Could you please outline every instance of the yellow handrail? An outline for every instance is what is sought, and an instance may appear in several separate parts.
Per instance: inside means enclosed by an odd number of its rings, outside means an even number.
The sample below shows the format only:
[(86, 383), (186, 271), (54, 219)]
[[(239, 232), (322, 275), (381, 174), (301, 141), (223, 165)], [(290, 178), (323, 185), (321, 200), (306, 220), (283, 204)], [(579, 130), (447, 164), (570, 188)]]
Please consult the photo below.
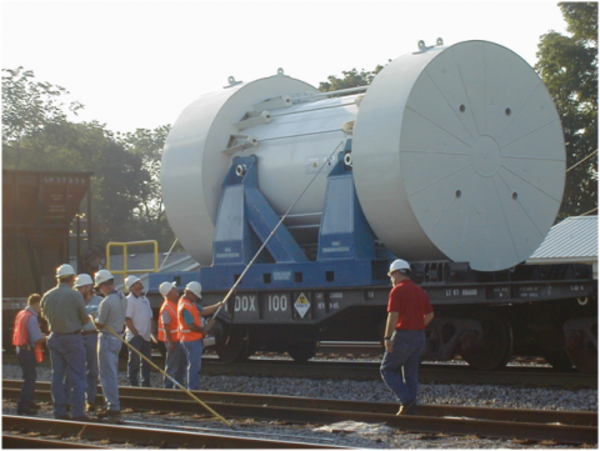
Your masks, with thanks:
[[(110, 271), (114, 274), (123, 274), (124, 279), (128, 274), (135, 273), (139, 273), (158, 272), (158, 242), (155, 240), (148, 240), (146, 241), (116, 242), (109, 242), (106, 246), (106, 269)], [(153, 244), (154, 248), (154, 269), (146, 269), (128, 270), (128, 248), (131, 246), (146, 245)], [(111, 270), (110, 265), (110, 249), (115, 246), (119, 246), (123, 247), (123, 270)]]

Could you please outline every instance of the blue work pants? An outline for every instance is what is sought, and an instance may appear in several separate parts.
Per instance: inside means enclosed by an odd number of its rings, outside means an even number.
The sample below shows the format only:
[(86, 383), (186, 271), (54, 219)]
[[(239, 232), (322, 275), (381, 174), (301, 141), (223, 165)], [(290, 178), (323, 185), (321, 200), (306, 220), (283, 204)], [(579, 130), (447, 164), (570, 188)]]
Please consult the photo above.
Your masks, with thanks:
[[(98, 333), (90, 333), (88, 334), (82, 334), (85, 351), (86, 361), (86, 387), (85, 391), (86, 395), (86, 401), (90, 404), (95, 404), (96, 400), (98, 380), (99, 373), (98, 368), (97, 347), (98, 337)], [(71, 401), (73, 385), (69, 376), (67, 374), (67, 403), (71, 405)]]
[(118, 376), (119, 353), (121, 349), (122, 343), (118, 338), (107, 333), (100, 333), (98, 341), (98, 360), (101, 384), (107, 408), (113, 411), (120, 411)]
[(51, 390), (54, 403), (54, 413), (55, 417), (66, 416), (66, 405), (69, 400), (67, 389), (67, 374), (70, 379), (72, 386), (71, 406), (72, 417), (84, 416), (85, 378), (85, 350), (83, 344), (83, 336), (79, 333), (64, 334), (52, 333), (48, 338), (47, 343), (50, 353), (52, 369)]
[(396, 396), (402, 405), (415, 401), (416, 403), (418, 387), (418, 370), (421, 358), (425, 348), (425, 334), (424, 330), (396, 330), (392, 336), (392, 352), (385, 352), (383, 358), (380, 368), (380, 372), (385, 383)]
[(86, 392), (87, 402), (90, 404), (96, 404), (96, 399), (99, 373), (98, 366), (97, 349), (98, 337), (98, 333), (92, 333), (83, 335), (85, 351), (86, 351), (86, 364), (87, 368), (86, 377)]
[(202, 339), (190, 341), (181, 341), (187, 358), (187, 388), (190, 390), (199, 390), (200, 384), (199, 373), (201, 369), (201, 365), (203, 348)]
[(35, 385), (37, 377), (37, 372), (36, 368), (37, 364), (34, 350), (27, 350), (19, 347), (18, 352), (18, 358), (20, 366), (22, 370), (23, 380), (20, 397), (17, 406), (17, 412), (19, 413), (25, 409), (29, 409), (34, 402), (35, 394)]
[[(185, 383), (186, 367), (187, 365), (186, 354), (180, 342), (174, 342), (174, 346), (172, 350), (169, 349), (169, 343), (164, 343), (167, 349), (165, 369), (166, 373), (182, 385)], [(164, 378), (164, 388), (173, 388), (177, 386), (166, 376)]]
[[(131, 386), (139, 386), (139, 374), (141, 368), (142, 382), (142, 387), (151, 387), (150, 376), (151, 378), (151, 365), (146, 360), (141, 358), (135, 351), (129, 349), (128, 370), (128, 379)], [(142, 336), (139, 335), (132, 337), (128, 344), (136, 349), (149, 359), (151, 359), (151, 342), (145, 340)]]

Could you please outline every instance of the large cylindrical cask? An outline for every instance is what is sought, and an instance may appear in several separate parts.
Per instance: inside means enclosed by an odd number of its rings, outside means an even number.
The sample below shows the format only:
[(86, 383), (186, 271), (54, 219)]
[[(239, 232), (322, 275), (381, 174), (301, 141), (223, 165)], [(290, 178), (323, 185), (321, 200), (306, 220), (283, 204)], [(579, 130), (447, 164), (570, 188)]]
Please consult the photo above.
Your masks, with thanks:
[(407, 260), (449, 259), (469, 262), (474, 269), (490, 271), (508, 268), (528, 258), (543, 240), (554, 221), (562, 199), (565, 176), (565, 152), (561, 123), (549, 93), (533, 69), (515, 53), (501, 46), (483, 41), (469, 41), (450, 46), (424, 47), (390, 62), (362, 92), (352, 91), (330, 97), (280, 71), (277, 75), (248, 83), (234, 84), (199, 98), (182, 113), (169, 134), (162, 160), (161, 181), (167, 215), (172, 227), (186, 250), (202, 264), (211, 264), (214, 226), (223, 180), (235, 155), (257, 155), (260, 189), (277, 214), (283, 214), (313, 178), (321, 165), (325, 166), (285, 223), (300, 243), (314, 241), (323, 209), (330, 158), (343, 151), (351, 138), (354, 179), (360, 204), (375, 234), (390, 251)]

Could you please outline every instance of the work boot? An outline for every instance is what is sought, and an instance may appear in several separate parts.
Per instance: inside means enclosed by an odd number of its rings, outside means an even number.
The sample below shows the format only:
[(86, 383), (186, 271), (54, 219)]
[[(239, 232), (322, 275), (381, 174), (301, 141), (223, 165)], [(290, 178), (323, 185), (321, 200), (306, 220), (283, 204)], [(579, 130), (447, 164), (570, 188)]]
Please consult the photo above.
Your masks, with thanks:
[(120, 410), (112, 410), (107, 407), (103, 408), (105, 409), (98, 409), (96, 416), (101, 419), (110, 418), (108, 417), (115, 416), (120, 416)]
[(104, 407), (100, 409), (97, 409), (96, 412), (96, 416), (98, 419), (102, 419), (106, 417), (107, 417), (109, 411), (108, 407)]
[(120, 411), (112, 410), (108, 410), (107, 414), (105, 418), (105, 421), (112, 424), (123, 424), (125, 423), (121, 415)]
[(412, 400), (401, 406), (399, 410), (396, 415), (400, 416), (401, 415), (414, 415), (416, 410), (417, 405), (416, 404), (416, 400)]

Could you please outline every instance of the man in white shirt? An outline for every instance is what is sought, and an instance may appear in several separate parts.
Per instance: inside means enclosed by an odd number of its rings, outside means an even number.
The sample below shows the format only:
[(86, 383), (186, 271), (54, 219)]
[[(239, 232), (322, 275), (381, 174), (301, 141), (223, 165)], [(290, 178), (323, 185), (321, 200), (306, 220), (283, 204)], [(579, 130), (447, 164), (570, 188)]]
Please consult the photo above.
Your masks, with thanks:
[[(138, 277), (132, 275), (125, 278), (125, 286), (131, 292), (127, 298), (126, 323), (127, 328), (126, 339), (129, 344), (139, 351), (149, 359), (151, 358), (151, 334), (155, 333), (155, 328), (152, 310), (148, 298), (144, 295), (142, 283)], [(141, 369), (143, 387), (150, 387), (151, 365), (134, 351), (129, 348), (128, 373), (128, 378), (131, 386), (139, 386), (139, 381), (138, 377)]]

